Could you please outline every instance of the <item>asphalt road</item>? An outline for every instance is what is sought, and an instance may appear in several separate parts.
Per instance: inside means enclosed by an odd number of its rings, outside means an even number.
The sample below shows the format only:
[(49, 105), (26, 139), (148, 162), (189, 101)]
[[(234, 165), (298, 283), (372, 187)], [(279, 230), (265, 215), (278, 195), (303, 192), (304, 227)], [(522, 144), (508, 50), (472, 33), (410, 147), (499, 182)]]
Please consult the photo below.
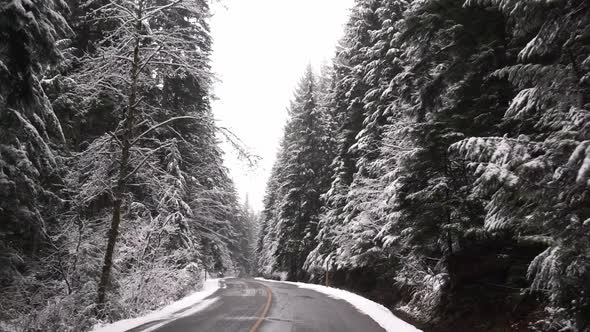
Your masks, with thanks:
[(177, 314), (177, 318), (151, 322), (127, 332), (236, 332), (240, 331), (251, 332), (334, 332), (356, 331), (369, 332), (385, 332), (382, 328), (369, 317), (361, 313), (345, 301), (333, 299), (323, 294), (310, 290), (304, 289), (288, 284), (245, 279), (232, 278), (225, 281), (225, 286), (203, 301), (208, 303), (207, 307), (201, 310), (193, 307)]

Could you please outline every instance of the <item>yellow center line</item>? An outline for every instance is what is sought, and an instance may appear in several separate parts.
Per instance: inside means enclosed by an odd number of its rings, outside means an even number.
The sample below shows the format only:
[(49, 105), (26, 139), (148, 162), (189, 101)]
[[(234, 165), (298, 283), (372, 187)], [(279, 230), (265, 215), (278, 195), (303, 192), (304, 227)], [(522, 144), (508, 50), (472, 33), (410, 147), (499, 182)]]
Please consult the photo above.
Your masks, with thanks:
[(263, 285), (266, 290), (267, 294), (267, 300), (261, 313), (257, 321), (256, 322), (249, 331), (250, 332), (256, 332), (262, 323), (265, 319), (268, 312), (269, 311), (272, 300), (272, 293), (270, 289), (270, 288), (265, 285)]

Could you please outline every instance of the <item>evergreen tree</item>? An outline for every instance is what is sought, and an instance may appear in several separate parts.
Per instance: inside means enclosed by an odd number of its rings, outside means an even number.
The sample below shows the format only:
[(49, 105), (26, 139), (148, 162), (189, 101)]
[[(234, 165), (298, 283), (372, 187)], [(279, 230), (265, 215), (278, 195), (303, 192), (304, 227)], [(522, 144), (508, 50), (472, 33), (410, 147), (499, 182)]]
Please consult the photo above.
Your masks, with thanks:
[[(386, 186), (381, 201), (387, 202), (380, 214), (387, 222), (380, 231), (378, 238), (400, 264), (396, 279), (417, 290), (412, 301), (418, 304), (422, 315), (432, 309), (453, 308), (453, 292), (459, 292), (464, 283), (469, 261), (492, 265), (491, 270), (504, 268), (502, 262), (496, 262), (493, 249), (487, 248), (485, 253), (476, 254), (488, 241), (480, 236), (484, 201), (469, 195), (470, 181), (462, 162), (451, 160), (447, 151), (449, 146), (466, 136), (494, 132), (509, 90), (506, 84), (488, 77), (503, 59), (500, 55), (506, 46), (502, 44), (504, 34), (502, 17), (475, 9), (464, 9), (460, 1), (427, 1), (410, 7), (400, 25), (398, 48), (406, 50), (399, 55), (405, 69), (392, 82), (399, 95), (383, 149), (389, 171), (381, 180)], [(473, 280), (493, 272), (483, 269), (481, 275), (470, 275)], [(488, 254), (493, 262), (486, 261)]]
[[(262, 231), (263, 236), (273, 235), (275, 243), (272, 248), (273, 265), (271, 271), (286, 271), (288, 280), (300, 280), (304, 278), (303, 265), (308, 254), (316, 246), (317, 224), (321, 206), (320, 194), (328, 185), (328, 166), (332, 157), (331, 140), (327, 137), (328, 119), (322, 107), (318, 106), (317, 100), (319, 93), (316, 79), (309, 65), (297, 89), (289, 111), (290, 118), (286, 126), (280, 153), (276, 163), (272, 181), (268, 186), (277, 185), (278, 197), (271, 194), (267, 197), (264, 215), (266, 223)], [(261, 266), (268, 266), (268, 261), (262, 262)]]
[[(272, 277), (276, 263), (275, 253), (279, 244), (277, 241), (277, 234), (275, 226), (277, 225), (277, 213), (279, 178), (280, 164), (278, 159), (274, 164), (269, 177), (266, 188), (266, 192), (263, 203), (264, 207), (261, 216), (260, 231), (258, 235), (257, 254), (258, 272), (264, 276)], [(285, 145), (281, 144), (281, 150)]]
[(60, 1), (33, 1), (6, 1), (0, 8), (0, 295), (2, 299), (0, 319), (19, 317), (22, 302), (30, 298), (31, 289), (23, 277), (45, 279), (49, 273), (38, 270), (37, 263), (44, 261), (46, 253), (51, 247), (50, 234), (55, 230), (56, 224), (53, 207), (61, 205), (56, 186), (60, 183), (62, 175), (59, 171), (62, 162), (56, 149), (65, 142), (60, 124), (40, 83), (51, 66), (57, 66), (63, 59), (59, 48), (60, 40), (70, 34), (70, 29), (62, 15), (68, 8)]
[(524, 2), (514, 1), (498, 2), (466, 1), (469, 6), (490, 6), (507, 16), (508, 30), (515, 46), (519, 62), (505, 66), (494, 72), (497, 77), (505, 78), (517, 88), (517, 93), (504, 114), (503, 123), (508, 132), (502, 137), (496, 136), (469, 138), (454, 145), (452, 151), (469, 161), (477, 180), (473, 189), (473, 194), (486, 195), (490, 200), (486, 208), (485, 225), (487, 230), (509, 232), (517, 242), (527, 246), (541, 248), (539, 254), (531, 263), (528, 270), (532, 289), (550, 301), (549, 317), (538, 322), (540, 329), (588, 329), (590, 323), (588, 319), (590, 304), (587, 286), (590, 275), (589, 247), (587, 238), (588, 200), (588, 98), (589, 91), (587, 62), (590, 55), (590, 41), (587, 28), (590, 21), (590, 7), (586, 1), (538, 2)]
[(365, 65), (368, 61), (367, 47), (371, 42), (371, 31), (375, 30), (378, 24), (376, 14), (378, 3), (370, 1), (359, 1), (353, 9), (345, 31), (345, 36), (337, 53), (334, 62), (334, 87), (330, 97), (329, 111), (333, 114), (332, 118), (336, 128), (336, 139), (335, 158), (331, 164), (330, 175), (332, 179), (331, 188), (325, 194), (323, 198), (325, 206), (320, 222), (318, 237), (318, 245), (307, 259), (306, 266), (310, 272), (317, 272), (323, 270), (338, 246), (336, 237), (344, 232), (343, 227), (347, 214), (344, 210), (347, 203), (348, 190), (353, 181), (354, 175), (357, 171), (358, 149), (353, 151), (357, 136), (362, 131), (364, 116), (362, 99), (368, 88), (364, 83), (363, 78), (366, 74)]

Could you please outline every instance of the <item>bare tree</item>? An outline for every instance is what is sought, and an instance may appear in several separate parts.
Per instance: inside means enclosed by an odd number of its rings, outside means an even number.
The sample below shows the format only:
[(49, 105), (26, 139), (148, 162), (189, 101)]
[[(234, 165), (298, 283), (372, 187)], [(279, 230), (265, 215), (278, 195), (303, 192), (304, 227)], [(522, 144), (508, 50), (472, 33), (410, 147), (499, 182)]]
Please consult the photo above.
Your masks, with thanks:
[[(96, 51), (81, 58), (81, 67), (75, 79), (79, 85), (79, 90), (89, 102), (106, 94), (110, 95), (112, 100), (124, 101), (125, 105), (121, 110), (121, 121), (117, 129), (109, 134), (118, 148), (117, 165), (118, 170), (108, 186), (112, 200), (112, 213), (106, 248), (98, 287), (97, 304), (99, 311), (103, 309), (110, 280), (114, 252), (122, 219), (122, 208), (131, 178), (159, 151), (170, 146), (165, 141), (154, 145), (149, 134), (175, 121), (200, 121), (196, 116), (172, 116), (161, 123), (153, 123), (153, 115), (159, 106), (146, 102), (151, 89), (161, 87), (164, 77), (174, 75), (194, 76), (202, 87), (208, 88), (211, 76), (207, 62), (209, 54), (200, 47), (203, 38), (207, 38), (208, 30), (202, 23), (208, 9), (206, 0), (116, 0), (110, 1), (91, 12), (91, 19), (104, 22), (111, 28), (99, 43)], [(96, 5), (99, 1), (91, 1)]]

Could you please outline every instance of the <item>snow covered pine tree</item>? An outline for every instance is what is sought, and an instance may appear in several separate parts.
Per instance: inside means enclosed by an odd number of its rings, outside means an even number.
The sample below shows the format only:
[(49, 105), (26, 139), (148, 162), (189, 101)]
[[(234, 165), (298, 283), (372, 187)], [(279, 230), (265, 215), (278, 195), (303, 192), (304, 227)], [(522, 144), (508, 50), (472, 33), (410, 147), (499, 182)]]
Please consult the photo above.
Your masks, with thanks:
[[(0, 6), (0, 299), (0, 321), (14, 319), (31, 311), (37, 303), (43, 301), (42, 294), (34, 295), (34, 280), (45, 281), (53, 276), (44, 269), (44, 262), (48, 261), (53, 251), (51, 235), (56, 231), (55, 207), (62, 204), (56, 195), (57, 187), (63, 175), (59, 170), (62, 162), (55, 149), (65, 141), (59, 122), (41, 86), (40, 82), (49, 67), (57, 65), (63, 58), (60, 53), (58, 40), (72, 33), (61, 13), (68, 10), (63, 2), (51, 0), (37, 0), (27, 1), (15, 0), (3, 2)], [(47, 289), (48, 294), (55, 291)]]
[[(316, 246), (305, 259), (304, 268), (313, 282), (330, 272), (332, 284), (371, 293), (375, 298), (403, 309), (403, 314), (425, 323), (425, 328), (440, 331), (461, 327), (474, 332), (509, 326), (513, 330), (584, 331), (590, 328), (589, 314), (590, 242), (588, 235), (589, 163), (590, 24), (590, 3), (582, 0), (535, 1), (509, 0), (436, 0), (414, 1), (392, 0), (356, 0), (345, 36), (334, 62), (334, 87), (327, 104), (337, 131), (338, 148), (328, 176), (333, 180), (331, 188), (323, 192), (317, 229)], [(292, 236), (280, 212), (282, 207), (297, 206), (297, 194), (305, 185), (285, 181), (286, 159), (281, 154), (269, 181), (259, 253), (264, 274), (271, 275), (288, 268), (280, 263), (281, 247)], [(281, 151), (290, 149), (285, 139)], [(287, 125), (285, 137), (291, 135)]]

